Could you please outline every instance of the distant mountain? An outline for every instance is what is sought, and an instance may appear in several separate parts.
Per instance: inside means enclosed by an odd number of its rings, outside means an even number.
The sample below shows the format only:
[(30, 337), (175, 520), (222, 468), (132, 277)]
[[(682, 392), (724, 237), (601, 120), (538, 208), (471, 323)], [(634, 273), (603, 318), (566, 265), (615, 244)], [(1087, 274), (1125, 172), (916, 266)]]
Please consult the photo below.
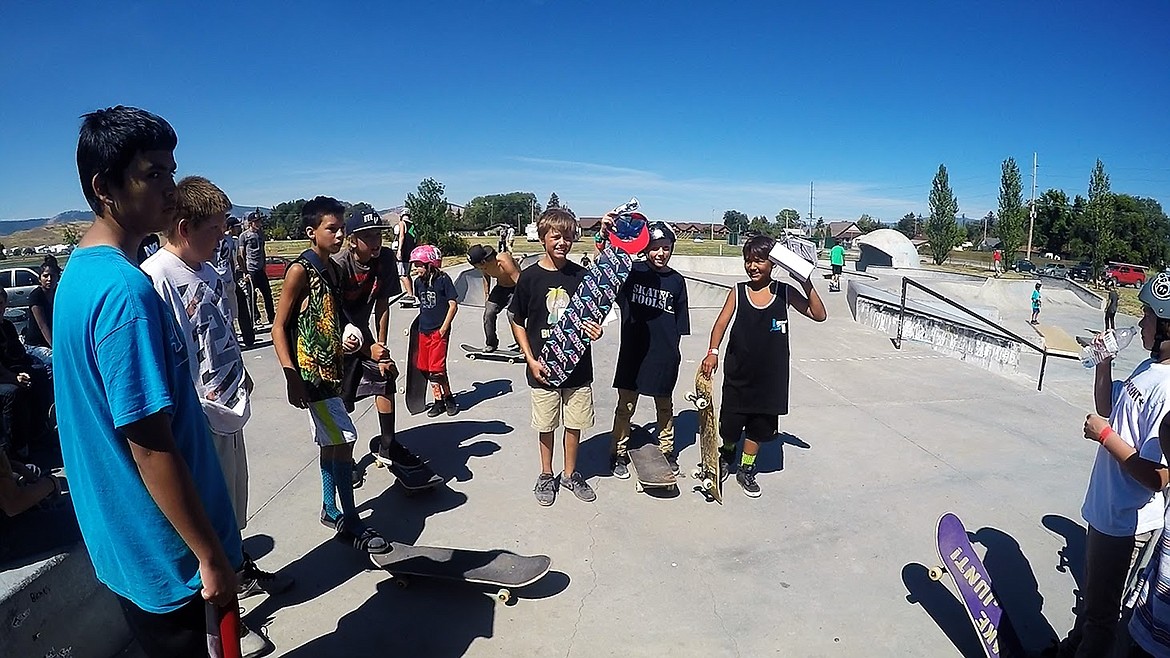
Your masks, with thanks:
[[(48, 218), (15, 219), (9, 220), (0, 220), (0, 236), (7, 236), (19, 231), (42, 228), (50, 225), (74, 222), (88, 222), (93, 220), (93, 212), (89, 210), (69, 210)], [(231, 215), (242, 219), (252, 212), (258, 210), (265, 214), (271, 214), (271, 208), (252, 206), (242, 206), (232, 205)]]

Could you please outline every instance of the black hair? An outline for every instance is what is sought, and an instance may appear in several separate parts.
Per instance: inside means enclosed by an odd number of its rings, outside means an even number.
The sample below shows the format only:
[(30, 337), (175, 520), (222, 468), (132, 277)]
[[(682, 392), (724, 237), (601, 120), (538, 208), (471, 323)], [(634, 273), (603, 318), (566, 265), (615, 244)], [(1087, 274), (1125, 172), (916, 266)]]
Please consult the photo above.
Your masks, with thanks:
[(46, 254), (40, 267), (42, 275), (47, 267), (52, 270), (59, 277), (61, 273), (61, 268), (58, 261), (54, 255), (50, 254)]
[(335, 198), (324, 196), (318, 196), (305, 203), (301, 212), (301, 226), (302, 232), (310, 228), (316, 229), (326, 215), (333, 215), (340, 219), (345, 215), (345, 206)]
[(76, 153), (79, 178), (86, 199), (93, 211), (100, 215), (103, 210), (103, 204), (94, 191), (92, 182), (95, 175), (101, 175), (108, 185), (121, 186), (124, 181), (125, 171), (138, 153), (159, 150), (173, 151), (177, 144), (177, 137), (171, 125), (160, 117), (145, 110), (119, 105), (83, 115)]
[(751, 260), (767, 260), (770, 252), (776, 244), (774, 239), (763, 235), (757, 235), (747, 240), (743, 246), (743, 254), (745, 262)]

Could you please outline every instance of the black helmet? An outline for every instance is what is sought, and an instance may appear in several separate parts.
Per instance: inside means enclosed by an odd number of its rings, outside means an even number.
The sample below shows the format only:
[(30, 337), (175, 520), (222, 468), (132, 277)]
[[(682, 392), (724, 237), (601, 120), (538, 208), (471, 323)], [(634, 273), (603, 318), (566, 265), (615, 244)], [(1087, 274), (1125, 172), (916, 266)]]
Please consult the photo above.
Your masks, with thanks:
[(648, 224), (648, 231), (651, 242), (658, 240), (665, 239), (669, 240), (673, 244), (676, 240), (676, 235), (666, 222), (660, 221), (653, 221)]

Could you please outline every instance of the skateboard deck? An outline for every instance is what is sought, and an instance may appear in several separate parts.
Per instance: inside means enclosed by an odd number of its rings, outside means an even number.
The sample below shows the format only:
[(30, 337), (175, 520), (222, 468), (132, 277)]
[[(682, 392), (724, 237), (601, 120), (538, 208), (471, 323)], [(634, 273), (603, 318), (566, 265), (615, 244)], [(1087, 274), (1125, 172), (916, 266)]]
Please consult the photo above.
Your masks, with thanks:
[(406, 370), (405, 400), (408, 411), (413, 415), (423, 412), (426, 406), (426, 394), (427, 384), (426, 377), (417, 367), (419, 334), (419, 320), (416, 316), (408, 330), (409, 342)]
[(941, 579), (944, 572), (950, 574), (965, 610), (980, 640), (980, 644), (988, 658), (1019, 655), (1019, 644), (1008, 624), (1008, 620), (997, 599), (988, 573), (972, 546), (961, 520), (953, 513), (945, 513), (939, 518), (936, 535), (936, 546), (941, 565), (929, 570), (928, 574), (931, 579), (937, 581)]
[[(603, 245), (544, 344), (538, 357), (548, 374), (547, 380), (553, 387), (558, 386), (568, 378), (588, 348), (589, 342), (580, 326), (587, 320), (601, 324), (607, 315), (630, 271), (633, 260), (631, 255), (644, 249), (648, 241), (648, 228), (644, 220), (622, 222), (622, 229), (613, 233)], [(636, 199), (619, 209), (627, 213), (637, 208)]]
[(241, 658), (241, 652), (239, 632), (240, 619), (238, 606), (234, 604), (222, 608), (205, 600), (205, 620), (207, 647), (209, 658)]
[(514, 363), (523, 363), (525, 360), (523, 354), (518, 351), (499, 349), (489, 352), (480, 347), (473, 346), (468, 344), (461, 344), (461, 348), (466, 352), (468, 360), (474, 360), (478, 359), (504, 361)]
[(370, 555), (373, 564), (395, 576), (400, 587), (407, 587), (410, 576), (454, 581), (502, 588), (496, 592), (496, 599), (506, 603), (512, 598), (508, 588), (519, 588), (536, 582), (549, 572), (552, 560), (545, 555), (525, 556), (501, 549), (483, 550), (409, 545), (391, 541), (388, 553)]
[(419, 492), (430, 490), (444, 483), (445, 479), (431, 471), (429, 467), (425, 469), (410, 471), (393, 464), (388, 465), (378, 458), (378, 453), (380, 445), (380, 436), (374, 436), (370, 441), (369, 447), (376, 468), (385, 468), (395, 476), (397, 483), (409, 496)]
[(672, 488), (677, 487), (677, 480), (666, 458), (656, 444), (650, 443), (629, 451), (630, 463), (631, 470), (634, 477), (636, 491), (641, 492), (649, 488)]
[(722, 483), (719, 466), (719, 450), (720, 442), (716, 418), (716, 410), (712, 388), (713, 380), (703, 376), (701, 366), (696, 373), (694, 391), (686, 394), (685, 399), (693, 404), (698, 411), (698, 430), (701, 461), (690, 475), (701, 482), (694, 489), (703, 493), (710, 503), (711, 499), (722, 505)]

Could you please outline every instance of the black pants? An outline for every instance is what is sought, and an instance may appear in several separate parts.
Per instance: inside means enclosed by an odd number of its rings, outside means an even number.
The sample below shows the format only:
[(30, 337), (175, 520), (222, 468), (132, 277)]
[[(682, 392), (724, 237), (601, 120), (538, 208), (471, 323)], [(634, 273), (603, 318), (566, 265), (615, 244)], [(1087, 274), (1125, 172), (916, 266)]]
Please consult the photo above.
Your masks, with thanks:
[(249, 304), (249, 299), (242, 286), (238, 285), (234, 285), (238, 311), (238, 321), (244, 345), (248, 347), (252, 346), (255, 341), (255, 330), (252, 318), (255, 312), (255, 308), (254, 304)]
[(1105, 314), (1104, 326), (1105, 330), (1115, 329), (1115, 318), (1116, 312), (1108, 312), (1108, 310)]
[(7, 444), (15, 451), (27, 448), (34, 433), (31, 420), (35, 412), (34, 408), (39, 409), (41, 404), (33, 395), (33, 389), (24, 387), (18, 384), (6, 383), (0, 385), (0, 438), (0, 445)]
[[(251, 280), (253, 288), (253, 297), (249, 306), (250, 310), (255, 310), (256, 294), (262, 295), (269, 324), (274, 323), (274, 306), (272, 294), (268, 279), (264, 270), (249, 271), (249, 276)], [(256, 312), (256, 319), (259, 319), (259, 314)]]
[(116, 595), (130, 629), (145, 654), (151, 658), (207, 658), (208, 654), (205, 602), (198, 593), (179, 609), (168, 613), (158, 614), (146, 612), (129, 600)]

